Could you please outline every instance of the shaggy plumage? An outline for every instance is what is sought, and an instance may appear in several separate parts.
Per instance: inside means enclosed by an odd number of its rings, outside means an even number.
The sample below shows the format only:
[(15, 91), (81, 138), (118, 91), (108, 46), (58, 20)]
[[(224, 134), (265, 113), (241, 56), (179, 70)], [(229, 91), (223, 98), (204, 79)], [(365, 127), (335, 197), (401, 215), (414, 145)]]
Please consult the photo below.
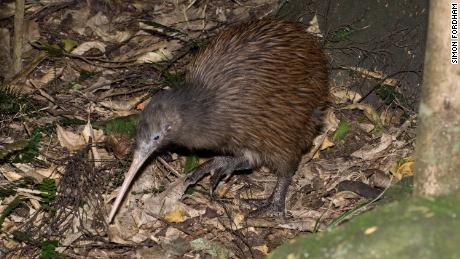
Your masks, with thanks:
[(328, 72), (326, 58), (315, 37), (307, 33), (304, 27), (296, 23), (274, 20), (263, 20), (244, 23), (230, 27), (219, 33), (204, 49), (199, 52), (190, 64), (184, 87), (162, 92), (154, 96), (143, 112), (137, 134), (135, 158), (149, 156), (153, 150), (171, 144), (177, 144), (192, 149), (205, 149), (217, 151), (223, 155), (210, 161), (196, 170), (189, 176), (191, 184), (196, 182), (210, 170), (216, 171), (213, 181), (213, 189), (223, 175), (228, 176), (232, 171), (266, 166), (279, 177), (278, 183), (264, 210), (283, 211), (286, 192), (293, 174), (296, 170), (302, 154), (310, 148), (313, 139), (317, 134), (321, 119), (317, 111), (328, 102)]

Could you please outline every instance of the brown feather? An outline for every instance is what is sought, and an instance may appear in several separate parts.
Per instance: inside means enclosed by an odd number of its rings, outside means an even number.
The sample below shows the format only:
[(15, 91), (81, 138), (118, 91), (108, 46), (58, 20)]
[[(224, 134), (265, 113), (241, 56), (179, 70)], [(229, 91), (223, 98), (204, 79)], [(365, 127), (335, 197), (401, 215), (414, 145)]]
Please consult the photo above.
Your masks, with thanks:
[[(192, 61), (185, 81), (192, 93), (194, 88), (203, 88), (212, 93), (213, 105), (209, 112), (208, 128), (199, 130), (204, 142), (212, 140), (215, 145), (203, 144), (203, 147), (235, 155), (244, 155), (252, 161), (254, 166), (266, 165), (276, 173), (283, 174), (296, 169), (301, 154), (308, 149), (317, 133), (320, 118), (313, 116), (315, 109), (324, 106), (328, 99), (328, 77), (327, 60), (316, 38), (310, 34), (300, 24), (267, 19), (233, 26), (219, 33), (211, 43), (199, 53)], [(200, 142), (190, 148), (202, 148)], [(194, 98), (195, 94), (190, 94), (190, 98)]]
[[(306, 32), (305, 28), (299, 24), (289, 22), (265, 19), (232, 26), (219, 33), (213, 41), (196, 55), (190, 65), (184, 86), (154, 95), (142, 113), (136, 139), (136, 148), (132, 163), (109, 216), (109, 221), (112, 220), (132, 180), (148, 157), (156, 150), (169, 144), (178, 144), (191, 149), (206, 149), (216, 151), (228, 156), (215, 161), (214, 167), (223, 163), (231, 164), (228, 155), (233, 156), (233, 163), (246, 162), (250, 169), (265, 165), (280, 177), (270, 199), (274, 209), (284, 211), (284, 200), (292, 174), (296, 171), (302, 153), (309, 149), (321, 123), (319, 110), (328, 103), (328, 76), (327, 61), (316, 38)], [(197, 178), (201, 177), (204, 170), (197, 169)]]

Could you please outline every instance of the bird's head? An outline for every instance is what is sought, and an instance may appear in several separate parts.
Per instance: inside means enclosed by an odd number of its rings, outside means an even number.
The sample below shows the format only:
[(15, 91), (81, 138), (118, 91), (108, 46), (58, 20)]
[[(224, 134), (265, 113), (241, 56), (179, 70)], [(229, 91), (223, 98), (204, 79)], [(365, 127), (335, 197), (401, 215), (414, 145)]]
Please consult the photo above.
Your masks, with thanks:
[(112, 207), (109, 217), (109, 223), (111, 222), (121, 202), (133, 179), (144, 163), (155, 151), (173, 142), (181, 122), (177, 106), (175, 106), (173, 101), (169, 100), (168, 95), (161, 94), (154, 97), (142, 112), (137, 130), (135, 148), (133, 160), (129, 169), (125, 176), (125, 179), (117, 197)]

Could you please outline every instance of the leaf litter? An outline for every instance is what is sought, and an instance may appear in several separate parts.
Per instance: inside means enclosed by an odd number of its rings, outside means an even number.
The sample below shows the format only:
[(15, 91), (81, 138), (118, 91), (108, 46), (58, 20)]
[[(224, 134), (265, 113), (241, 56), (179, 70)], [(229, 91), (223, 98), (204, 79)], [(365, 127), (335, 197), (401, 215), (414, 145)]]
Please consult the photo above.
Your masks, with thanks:
[[(31, 94), (36, 110), (18, 110), (7, 118), (2, 117), (1, 132), (10, 138), (0, 137), (0, 191), (1, 247), (0, 255), (15, 257), (64, 256), (108, 257), (135, 256), (139, 258), (212, 256), (222, 258), (260, 257), (287, 240), (301, 233), (322, 230), (335, 219), (361, 204), (365, 198), (351, 191), (338, 191), (339, 184), (348, 181), (360, 182), (378, 191), (403, 178), (412, 174), (413, 156), (412, 117), (400, 124), (369, 104), (360, 103), (362, 95), (343, 86), (332, 89), (333, 102), (326, 116), (322, 134), (316, 138), (311, 152), (305, 155), (289, 190), (286, 207), (289, 219), (268, 219), (248, 218), (246, 212), (253, 208), (251, 199), (265, 198), (270, 194), (276, 180), (264, 167), (251, 174), (240, 174), (219, 185), (214, 196), (209, 196), (209, 177), (192, 186), (187, 186), (183, 173), (205, 161), (209, 156), (199, 156), (179, 150), (151, 160), (133, 184), (113, 224), (106, 223), (106, 217), (131, 158), (134, 118), (151, 95), (162, 88), (180, 85), (181, 77), (194, 46), (200, 45), (224, 25), (254, 16), (261, 17), (278, 9), (277, 1), (212, 1), (178, 1), (156, 3), (149, 1), (134, 1), (127, 10), (127, 3), (96, 1), (65, 4), (67, 8), (51, 11), (31, 29), (38, 45), (24, 53), (26, 61), (45, 52), (44, 62), (32, 62), (32, 68), (19, 79), (11, 81), (13, 85)], [(27, 162), (15, 163), (8, 158), (23, 154), (29, 140), (36, 136), (31, 129), (48, 124), (49, 131), (41, 131), (37, 154)], [(371, 71), (355, 66), (347, 67), (367, 77), (382, 79), (393, 87), (398, 82), (377, 71)], [(36, 11), (53, 7), (47, 0), (27, 4), (28, 15), (37, 15)], [(315, 19), (311, 31), (320, 32)], [(33, 179), (23, 184), (15, 184), (27, 177)], [(152, 11), (139, 22), (138, 16)], [(47, 195), (43, 196), (40, 188), (45, 188)]]

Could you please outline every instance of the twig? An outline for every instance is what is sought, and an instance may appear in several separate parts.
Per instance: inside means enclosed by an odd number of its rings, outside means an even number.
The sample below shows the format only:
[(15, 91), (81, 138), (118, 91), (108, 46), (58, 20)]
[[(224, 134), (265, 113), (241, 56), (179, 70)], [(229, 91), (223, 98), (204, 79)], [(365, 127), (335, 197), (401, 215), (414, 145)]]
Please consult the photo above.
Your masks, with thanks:
[(0, 121), (0, 123), (6, 122), (8, 121), (12, 121), (16, 119), (20, 118), (33, 114), (43, 111), (47, 110), (53, 107), (47, 106), (49, 107), (45, 107), (31, 112), (15, 116), (12, 118), (7, 119), (3, 120)]
[(40, 94), (42, 96), (52, 103), (56, 105), (56, 100), (42, 89), (36, 86), (36, 84), (32, 81), (34, 80), (29, 80), (29, 82)]
[(157, 157), (157, 160), (170, 171), (177, 177), (182, 177), (183, 175), (178, 172), (172, 167), (163, 159), (161, 157)]
[(175, 224), (171, 223), (164, 219), (160, 217), (156, 217), (158, 220), (162, 222), (168, 226), (176, 229), (190, 236), (195, 239), (199, 238), (196, 234), (191, 231), (187, 230), (187, 228), (185, 228), (179, 225), (180, 224)]
[(14, 75), (18, 74), (22, 69), (22, 56), (23, 38), (23, 34), (24, 12), (24, 0), (16, 0), (15, 6), (14, 27), (14, 36), (13, 59), (13, 71)]
[[(100, 67), (112, 69), (119, 68), (125, 68), (131, 66), (132, 66), (135, 61), (136, 60), (120, 61), (113, 61), (105, 60), (98, 58), (90, 58), (78, 55), (71, 54), (67, 53), (62, 54), (68, 57), (79, 59), (89, 64)], [(119, 65), (109, 65), (101, 64), (102, 63), (117, 64)], [(99, 62), (101, 63), (97, 63), (96, 63), (93, 61)]]
[[(101, 96), (100, 100), (110, 97), (112, 97), (122, 95), (128, 95), (139, 92), (146, 90), (151, 88), (151, 85), (148, 85), (146, 86), (129, 91), (116, 93), (112, 93), (105, 96)], [(155, 86), (157, 86), (156, 84)]]
[(203, 13), (202, 28), (202, 32), (204, 32), (206, 27), (206, 15), (207, 3), (206, 3), (203, 8), (202, 15)]
[(419, 75), (418, 71), (406, 70), (402, 70), (386, 76), (380, 80), (373, 86), (371, 90), (362, 97), (358, 102), (359, 103), (361, 103), (363, 101), (370, 95), (387, 80), (387, 79), (392, 78), (397, 75), (404, 73), (414, 73), (417, 75)]
[(38, 190), (29, 189), (25, 188), (17, 188), (16, 191), (18, 192), (22, 192), (32, 194), (36, 194), (41, 195), (42, 193), (42, 191)]
[(45, 52), (41, 52), (19, 73), (18, 73), (14, 76), (8, 81), (5, 83), (8, 85), (12, 85), (16, 83), (19, 79), (24, 77), (26, 76), (34, 70), (36, 66), (40, 64), (42, 61), (46, 59), (47, 55)]
[(186, 8), (186, 10), (190, 9), (196, 2), (198, 0), (193, 0)]
[[(379, 200), (386, 192), (392, 185), (390, 183), (378, 196), (369, 202), (359, 205), (353, 209), (343, 214), (339, 217), (334, 220), (327, 227), (327, 229), (331, 229), (331, 228), (336, 226), (345, 220), (351, 217), (355, 216), (362, 211), (367, 209), (368, 207), (369, 206)], [(389, 182), (391, 183), (393, 179), (393, 175), (391, 175)]]
[(78, 1), (72, 0), (68, 1), (54, 3), (51, 3), (42, 7), (34, 13), (30, 15), (26, 15), (27, 20), (33, 20), (37, 21), (41, 20), (47, 16), (60, 10), (66, 8), (68, 8), (78, 3)]
[(75, 58), (82, 59), (87, 62), (94, 61), (102, 62), (103, 63), (116, 64), (120, 64), (133, 63), (137, 61), (134, 59), (122, 61), (116, 61), (108, 60), (97, 57), (86, 57), (69, 53), (64, 53), (65, 56)]

